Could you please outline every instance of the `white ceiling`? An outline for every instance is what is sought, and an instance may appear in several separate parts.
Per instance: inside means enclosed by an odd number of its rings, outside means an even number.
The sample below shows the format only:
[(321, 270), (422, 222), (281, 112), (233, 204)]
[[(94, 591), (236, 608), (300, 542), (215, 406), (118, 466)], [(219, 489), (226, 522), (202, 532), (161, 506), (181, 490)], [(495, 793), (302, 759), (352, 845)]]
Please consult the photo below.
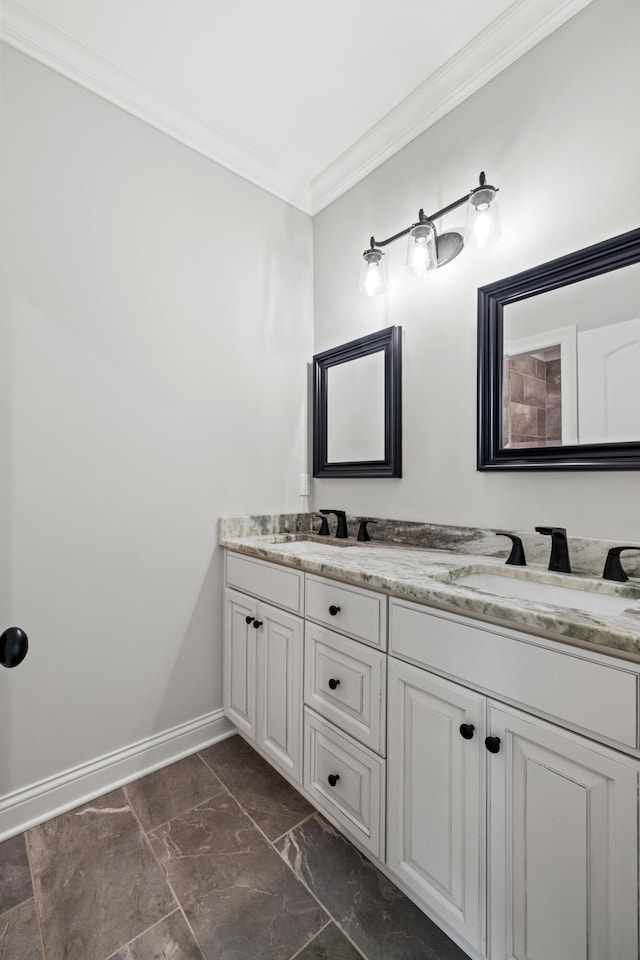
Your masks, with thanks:
[(592, 0), (340, 0), (225, 0), (3, 0), (2, 39), (309, 213), (316, 213), (581, 9)]

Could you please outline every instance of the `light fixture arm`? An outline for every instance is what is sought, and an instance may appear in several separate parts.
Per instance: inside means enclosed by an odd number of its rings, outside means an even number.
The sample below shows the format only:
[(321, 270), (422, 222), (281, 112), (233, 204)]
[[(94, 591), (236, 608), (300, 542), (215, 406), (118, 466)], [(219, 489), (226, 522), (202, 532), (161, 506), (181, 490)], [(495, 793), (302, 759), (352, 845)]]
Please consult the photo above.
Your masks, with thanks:
[[(407, 236), (416, 223), (433, 222), (467, 203), (475, 190), (470, 190), (467, 194), (431, 215), (426, 216), (423, 209), (421, 208), (418, 215), (418, 221), (405, 229), (382, 241), (378, 241), (372, 236), (370, 239), (370, 245), (371, 249), (384, 247), (398, 239)], [(480, 186), (484, 187), (486, 180), (484, 172), (482, 172), (479, 178)]]

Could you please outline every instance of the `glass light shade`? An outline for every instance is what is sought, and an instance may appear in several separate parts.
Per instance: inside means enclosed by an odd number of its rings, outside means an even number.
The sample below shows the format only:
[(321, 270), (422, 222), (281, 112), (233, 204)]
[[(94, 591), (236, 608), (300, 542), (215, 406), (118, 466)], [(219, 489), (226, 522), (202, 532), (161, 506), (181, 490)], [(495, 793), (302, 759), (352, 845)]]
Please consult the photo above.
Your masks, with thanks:
[(495, 188), (483, 185), (472, 192), (467, 205), (465, 240), (468, 245), (477, 249), (483, 249), (489, 247), (500, 238), (500, 227)]
[(432, 223), (425, 221), (412, 227), (408, 237), (406, 267), (409, 274), (418, 277), (423, 276), (426, 272), (437, 268), (436, 234)]
[(371, 249), (364, 252), (360, 273), (359, 289), (361, 294), (372, 297), (383, 293), (386, 287), (385, 276), (385, 271), (382, 251), (375, 249)]

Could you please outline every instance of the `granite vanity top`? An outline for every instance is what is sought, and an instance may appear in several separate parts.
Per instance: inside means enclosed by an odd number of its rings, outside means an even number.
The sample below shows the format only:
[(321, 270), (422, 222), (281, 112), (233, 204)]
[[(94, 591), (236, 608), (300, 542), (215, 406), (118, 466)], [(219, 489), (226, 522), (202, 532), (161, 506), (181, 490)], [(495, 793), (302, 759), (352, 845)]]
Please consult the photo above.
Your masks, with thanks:
[[(599, 651), (640, 662), (640, 579), (617, 584), (591, 576), (548, 572), (544, 565), (533, 563), (525, 567), (505, 567), (504, 558), (390, 543), (361, 543), (351, 538), (344, 540), (321, 538), (307, 532), (238, 536), (235, 530), (226, 530), (222, 522), (219, 544), (233, 551), (353, 584), (383, 591), (393, 596), (419, 602), (574, 645), (596, 646)], [(596, 614), (544, 602), (501, 597), (473, 587), (452, 583), (452, 579), (472, 573), (492, 573), (614, 596), (628, 598), (629, 606), (616, 615)], [(311, 553), (307, 545), (314, 542)]]

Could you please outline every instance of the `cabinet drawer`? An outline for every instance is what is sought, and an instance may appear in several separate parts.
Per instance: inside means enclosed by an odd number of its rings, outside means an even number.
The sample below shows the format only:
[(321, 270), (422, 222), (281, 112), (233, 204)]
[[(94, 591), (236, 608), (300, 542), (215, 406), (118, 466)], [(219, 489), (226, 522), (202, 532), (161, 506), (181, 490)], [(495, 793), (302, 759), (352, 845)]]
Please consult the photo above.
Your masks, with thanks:
[(583, 657), (580, 649), (546, 642), (480, 623), (472, 625), (450, 615), (438, 614), (406, 601), (392, 601), (390, 612), (391, 650), (393, 654), (443, 673), (509, 701), (525, 705), (552, 718), (633, 748), (637, 746), (637, 673)]
[[(378, 757), (305, 708), (305, 762), (304, 785), (318, 807), (332, 817), (366, 849), (380, 860), (384, 860), (385, 786), (385, 762)], [(332, 777), (333, 787), (328, 780)]]
[(367, 590), (307, 574), (306, 581), (305, 601), (307, 618), (314, 620), (346, 635), (383, 650), (386, 650), (386, 607), (387, 601), (386, 596)]
[(303, 580), (304, 576), (302, 572), (227, 551), (226, 558), (226, 579), (227, 585), (272, 603), (280, 607), (298, 614), (303, 614)]
[(386, 659), (384, 654), (312, 623), (305, 625), (305, 702), (318, 713), (355, 738), (378, 753), (385, 754), (385, 719)]

